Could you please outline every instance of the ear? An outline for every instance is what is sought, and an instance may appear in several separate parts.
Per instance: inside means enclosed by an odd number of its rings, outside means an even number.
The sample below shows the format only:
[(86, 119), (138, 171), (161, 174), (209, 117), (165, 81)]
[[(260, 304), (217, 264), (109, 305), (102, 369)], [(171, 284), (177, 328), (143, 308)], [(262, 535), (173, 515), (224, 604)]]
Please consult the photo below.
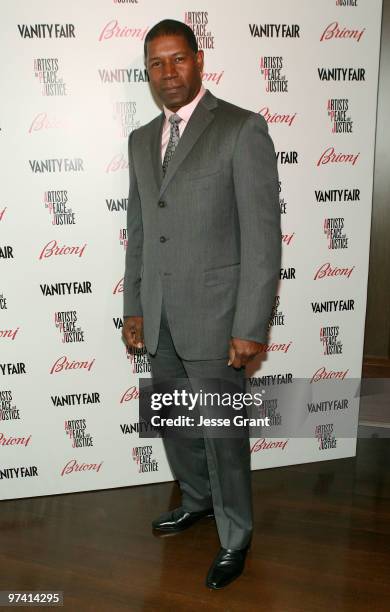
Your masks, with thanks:
[(201, 73), (203, 72), (204, 60), (204, 54), (203, 50), (198, 50), (197, 54), (196, 55), (196, 59), (197, 65)]

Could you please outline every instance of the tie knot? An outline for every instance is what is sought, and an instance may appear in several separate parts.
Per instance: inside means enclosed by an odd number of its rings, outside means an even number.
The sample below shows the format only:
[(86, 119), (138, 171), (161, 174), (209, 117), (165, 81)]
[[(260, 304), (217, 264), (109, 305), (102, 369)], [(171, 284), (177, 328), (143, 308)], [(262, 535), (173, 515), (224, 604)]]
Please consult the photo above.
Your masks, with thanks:
[(172, 125), (178, 125), (182, 120), (182, 118), (178, 115), (175, 113), (169, 117), (169, 121), (171, 124)]

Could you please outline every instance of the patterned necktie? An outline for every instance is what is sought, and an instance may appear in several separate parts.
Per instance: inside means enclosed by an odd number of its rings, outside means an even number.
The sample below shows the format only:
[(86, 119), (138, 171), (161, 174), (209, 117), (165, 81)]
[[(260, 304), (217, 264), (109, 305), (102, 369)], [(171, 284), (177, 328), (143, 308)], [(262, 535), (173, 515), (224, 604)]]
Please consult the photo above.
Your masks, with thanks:
[(180, 137), (179, 124), (182, 120), (182, 118), (176, 114), (170, 115), (169, 121), (171, 125), (170, 130), (170, 136), (168, 144), (165, 153), (162, 166), (163, 170), (163, 175), (165, 176), (167, 168), (173, 156), (179, 141)]

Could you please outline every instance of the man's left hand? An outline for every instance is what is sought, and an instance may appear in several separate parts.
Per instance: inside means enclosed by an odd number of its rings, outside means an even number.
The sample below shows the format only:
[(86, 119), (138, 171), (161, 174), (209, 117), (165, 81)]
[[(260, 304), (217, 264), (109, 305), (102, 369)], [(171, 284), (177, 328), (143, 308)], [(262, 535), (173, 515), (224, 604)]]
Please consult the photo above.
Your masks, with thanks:
[(230, 341), (228, 366), (232, 365), (235, 368), (239, 368), (243, 367), (257, 354), (261, 351), (262, 344), (254, 341), (246, 340), (238, 338), (232, 338)]

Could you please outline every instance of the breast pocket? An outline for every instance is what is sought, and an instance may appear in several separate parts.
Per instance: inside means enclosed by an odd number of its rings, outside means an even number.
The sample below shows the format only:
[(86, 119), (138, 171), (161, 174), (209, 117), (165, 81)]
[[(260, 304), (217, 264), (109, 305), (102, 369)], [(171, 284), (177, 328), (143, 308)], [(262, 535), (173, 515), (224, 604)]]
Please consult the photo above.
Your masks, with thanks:
[(238, 283), (240, 274), (240, 262), (226, 266), (211, 269), (204, 271), (204, 282), (205, 286), (213, 286), (221, 284), (228, 284), (233, 285)]
[(186, 171), (185, 176), (186, 181), (193, 183), (204, 181), (211, 181), (218, 178), (218, 177), (223, 171), (221, 167), (210, 166), (204, 167)]

